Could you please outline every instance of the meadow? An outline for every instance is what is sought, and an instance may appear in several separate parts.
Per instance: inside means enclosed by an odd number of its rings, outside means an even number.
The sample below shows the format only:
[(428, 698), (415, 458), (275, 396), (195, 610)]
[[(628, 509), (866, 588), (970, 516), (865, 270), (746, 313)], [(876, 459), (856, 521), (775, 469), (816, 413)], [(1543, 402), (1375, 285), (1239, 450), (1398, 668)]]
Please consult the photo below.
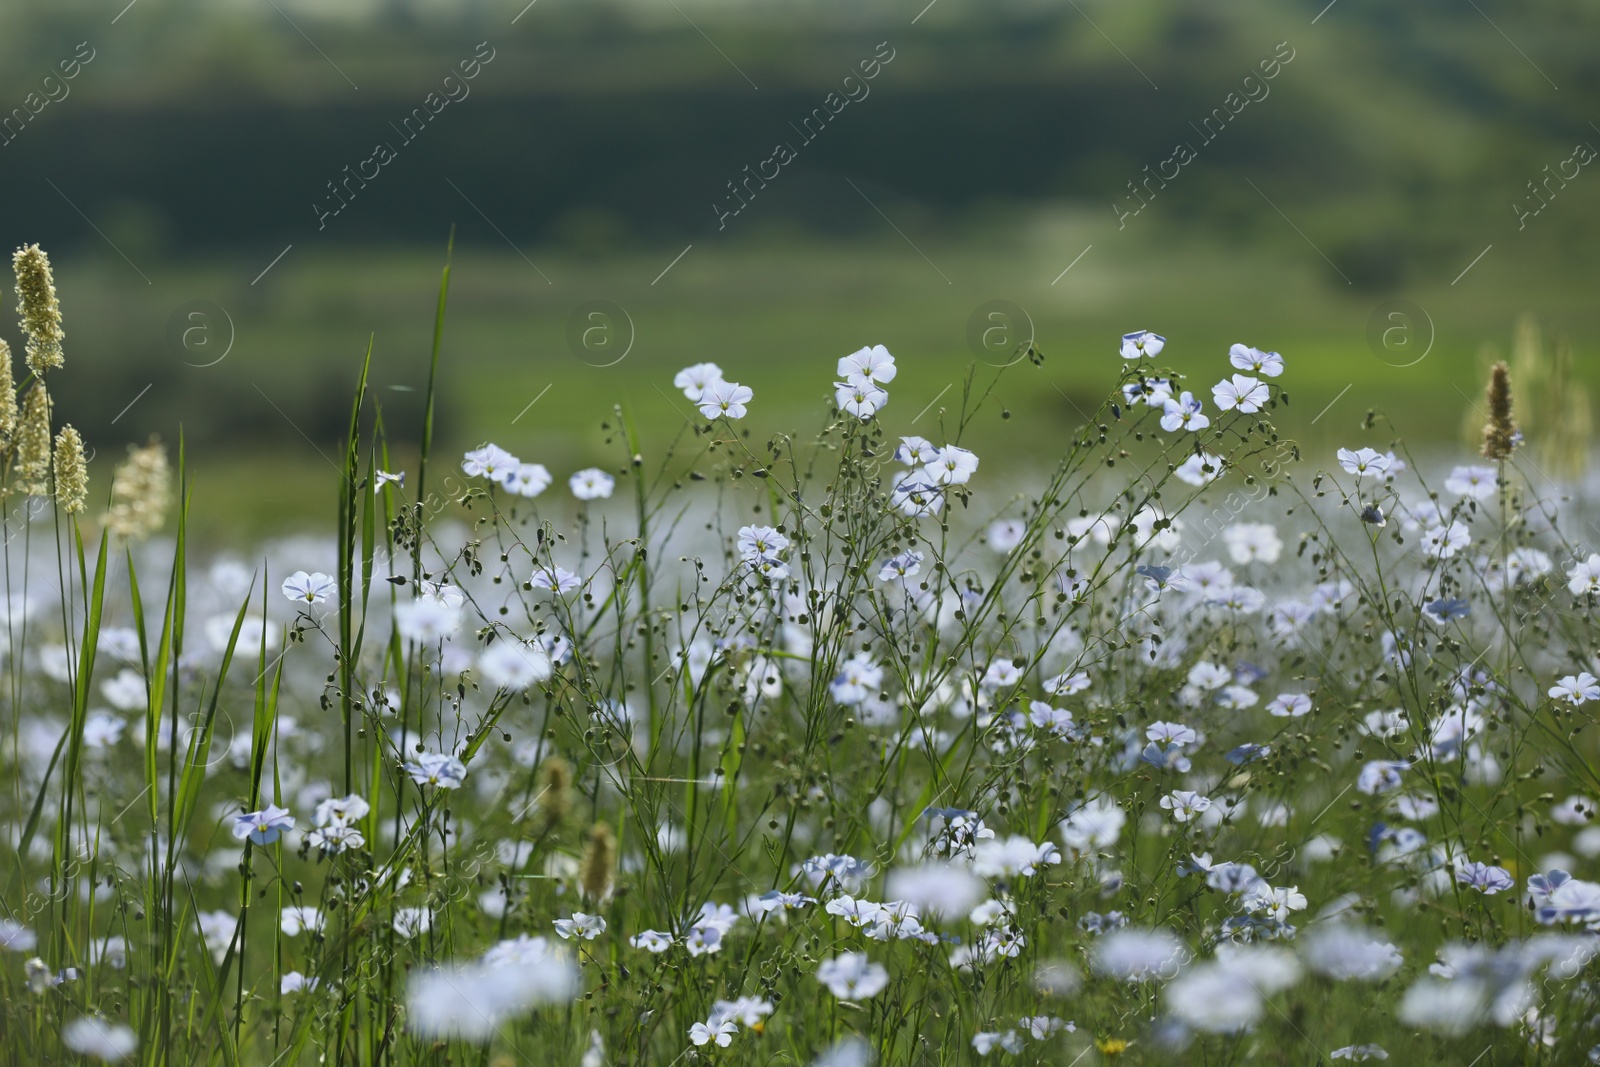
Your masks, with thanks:
[[(287, 309), (330, 299), (314, 272), (266, 292), (239, 341), (304, 370), (333, 350), (366, 352), (341, 393), (339, 441), (300, 431), (312, 454), (254, 478), (205, 477), (186, 437), (97, 454), (73, 424), (74, 330), (106, 329), (93, 286), (80, 306), (35, 245), (15, 259), (24, 342), (0, 383), (8, 596), (0, 1053), (8, 1062), (609, 1064), (1332, 1063), (1564, 1064), (1600, 1060), (1592, 964), (1600, 945), (1600, 790), (1592, 731), (1600, 555), (1581, 474), (1587, 443), (1559, 357), (1532, 343), (1483, 373), (1457, 333), (1408, 380), (1371, 350), (1351, 367), (1368, 315), (1305, 280), (1306, 321), (1292, 298), (1240, 308), (1236, 330), (1182, 334), (1182, 248), (1106, 291), (1054, 290), (1043, 260), (996, 247), (993, 270), (1033, 279), (1023, 293), (1075, 293), (1012, 345), (961, 352), (969, 311), (945, 287), (882, 300), (880, 249), (862, 249), (859, 275), (814, 269), (749, 282), (735, 255), (682, 263), (670, 298), (639, 274), (640, 353), (603, 368), (562, 347), (573, 291), (538, 301), (486, 259), (452, 262), (424, 303), (375, 263), (330, 290), (404, 302), (404, 372), (363, 335), (307, 331)], [(299, 499), (316, 532), (248, 540), (252, 512), (195, 523), (265, 491)], [(1214, 265), (1188, 296), (1191, 317), (1241, 279)], [(1504, 310), (1442, 282), (1464, 321), (1492, 324)], [(809, 315), (801, 279), (838, 288), (839, 317)], [(1477, 413), (1473, 446), (1455, 442), (1463, 408)], [(444, 352), (491, 352), (458, 369)]]

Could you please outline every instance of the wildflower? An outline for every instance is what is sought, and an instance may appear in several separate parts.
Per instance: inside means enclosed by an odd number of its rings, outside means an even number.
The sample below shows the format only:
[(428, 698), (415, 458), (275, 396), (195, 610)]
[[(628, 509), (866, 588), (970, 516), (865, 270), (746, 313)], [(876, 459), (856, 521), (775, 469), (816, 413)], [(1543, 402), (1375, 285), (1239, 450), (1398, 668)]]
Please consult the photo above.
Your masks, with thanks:
[(486, 679), (497, 688), (519, 691), (549, 679), (554, 671), (550, 657), (538, 642), (526, 642), (514, 637), (495, 642), (478, 657), (478, 667)]
[(1257, 413), (1270, 399), (1269, 386), (1257, 379), (1249, 376), (1237, 374), (1213, 386), (1213, 399), (1218, 408), (1224, 411), (1237, 409), (1242, 414)]
[(162, 527), (171, 503), (171, 475), (165, 449), (154, 436), (142, 447), (129, 446), (128, 457), (114, 472), (110, 507), (101, 519), (114, 533), (131, 540), (143, 539)]
[(1381, 507), (1374, 505), (1367, 505), (1361, 511), (1360, 518), (1364, 523), (1381, 528), (1386, 527), (1387, 521)]
[(1483, 432), (1482, 457), (1491, 460), (1504, 460), (1509, 458), (1521, 436), (1512, 418), (1512, 401), (1507, 363), (1500, 361), (1492, 367), (1490, 380), (1486, 388), (1486, 401), (1489, 413)]
[(98, 1016), (84, 1016), (74, 1020), (64, 1028), (61, 1035), (63, 1044), (72, 1052), (106, 1062), (121, 1061), (131, 1056), (138, 1047), (138, 1039), (134, 1030), (126, 1025), (110, 1022)]
[(479, 960), (411, 972), (406, 991), (406, 1029), (428, 1038), (458, 1038), (487, 1044), (508, 1022), (540, 1005), (571, 1000), (579, 989), (580, 973), (569, 957), (541, 938), (523, 938), (498, 944)]
[(520, 462), (515, 455), (491, 442), (478, 449), (465, 453), (462, 464), (462, 471), (470, 477), (484, 477), (495, 483), (503, 484), (514, 474)]
[(33, 951), (37, 944), (35, 932), (15, 920), (8, 918), (0, 918), (0, 949), (17, 952)]
[(742, 419), (747, 412), (746, 406), (753, 397), (753, 390), (736, 382), (718, 381), (707, 386), (698, 402), (699, 411), (705, 418), (710, 419), (721, 416), (731, 419)]
[(1488, 499), (1494, 495), (1498, 482), (1498, 471), (1491, 467), (1457, 466), (1445, 482), (1445, 488), (1450, 492), (1480, 500)]
[(1275, 717), (1302, 717), (1312, 711), (1312, 702), (1309, 696), (1303, 694), (1285, 693), (1280, 694), (1267, 704), (1266, 711)]
[(1566, 572), (1569, 591), (1576, 596), (1600, 592), (1600, 553), (1592, 553), (1584, 560), (1575, 562), (1571, 569)]
[(1388, 1053), (1381, 1046), (1371, 1043), (1341, 1047), (1329, 1053), (1329, 1059), (1344, 1059), (1358, 1062), (1375, 1059), (1380, 1060), (1385, 1060), (1389, 1058)]
[(763, 1026), (763, 1020), (774, 1012), (774, 1005), (769, 1001), (756, 997), (742, 996), (734, 1000), (718, 1000), (714, 1002), (713, 1009), (714, 1016), (736, 1021), (742, 1025), (760, 1031)]
[(581, 586), (583, 582), (579, 576), (557, 565), (537, 568), (530, 577), (530, 583), (533, 587), (548, 590), (563, 595)]
[(604, 933), (607, 925), (603, 917), (576, 912), (570, 918), (554, 920), (553, 924), (557, 934), (564, 939), (570, 939), (575, 936), (592, 941)]
[(728, 1047), (738, 1029), (736, 1023), (713, 1014), (705, 1023), (694, 1023), (689, 1032), (690, 1039), (696, 1046), (703, 1046), (713, 1041), (720, 1047)]
[(285, 996), (296, 993), (313, 991), (319, 986), (319, 979), (313, 977), (309, 978), (297, 971), (288, 971), (283, 974), (280, 980), (280, 994)]
[(896, 899), (941, 916), (958, 916), (969, 912), (985, 895), (987, 888), (982, 879), (968, 869), (956, 863), (935, 862), (913, 867), (898, 868), (890, 872), (886, 881), (886, 891)]
[(925, 556), (917, 551), (906, 551), (886, 561), (879, 570), (878, 577), (879, 581), (889, 581), (897, 579), (904, 581), (917, 575)]
[(1174, 475), (1186, 483), (1196, 487), (1202, 487), (1221, 475), (1223, 464), (1219, 458), (1209, 453), (1192, 454), (1181, 464), (1175, 468)]
[(1400, 787), (1401, 783), (1400, 773), (1410, 767), (1409, 762), (1376, 760), (1370, 761), (1364, 765), (1358, 778), (1357, 789), (1364, 794), (1369, 795), (1391, 792)]
[(553, 481), (552, 475), (544, 465), (536, 463), (519, 463), (514, 470), (506, 479), (504, 483), (507, 489), (525, 498), (533, 498), (539, 496)]
[(447, 603), (445, 599), (430, 595), (424, 595), (407, 602), (396, 605), (394, 612), (395, 624), (404, 640), (426, 644), (433, 644), (453, 635), (460, 625), (462, 618), (461, 607)]
[(454, 755), (435, 752), (425, 752), (418, 755), (415, 760), (404, 763), (404, 769), (417, 785), (430, 785), (443, 789), (456, 789), (462, 785), (467, 773), (464, 763)]
[(986, 532), (986, 538), (990, 548), (1000, 553), (1009, 553), (1021, 544), (1027, 530), (1027, 525), (1023, 521), (1015, 519), (1002, 519), (991, 523)]
[(830, 683), (830, 690), (836, 702), (843, 705), (859, 704), (880, 688), (883, 678), (883, 669), (875, 663), (868, 653), (862, 652), (854, 655), (841, 666), (840, 674)]
[(699, 403), (706, 390), (713, 384), (723, 380), (723, 372), (716, 363), (705, 362), (686, 367), (675, 375), (672, 385), (682, 391), (685, 397), (692, 402)]
[(1423, 613), (1432, 621), (1440, 625), (1444, 625), (1453, 620), (1466, 617), (1471, 614), (1469, 602), (1462, 599), (1438, 599), (1427, 603), (1423, 607)]
[(1364, 447), (1356, 451), (1340, 448), (1337, 452), (1337, 458), (1340, 465), (1346, 472), (1360, 477), (1370, 474), (1381, 475), (1389, 471), (1392, 462), (1388, 457), (1370, 448)]
[(1013, 835), (1004, 839), (995, 839), (978, 842), (974, 848), (971, 866), (974, 873), (985, 878), (1004, 878), (1035, 875), (1040, 866), (1058, 864), (1062, 861), (1060, 855), (1052, 842), (1035, 843), (1022, 835)]
[(890, 495), (891, 501), (904, 514), (910, 517), (924, 517), (937, 514), (942, 506), (942, 490), (920, 473), (903, 472), (894, 478)]
[(48, 255), (36, 244), (17, 249), (13, 257), (20, 326), (26, 336), (26, 362), (29, 369), (42, 378), (45, 371), (65, 365), (62, 347), (64, 336), (61, 324), (61, 314)]
[(656, 954), (663, 953), (668, 950), (673, 942), (670, 935), (661, 931), (645, 930), (629, 939), (632, 946)]
[(584, 501), (611, 497), (616, 482), (612, 476), (597, 468), (589, 468), (574, 473), (569, 479), (569, 486), (573, 495), (578, 499)]
[(872, 962), (864, 953), (848, 952), (824, 961), (817, 970), (817, 978), (837, 999), (854, 1001), (873, 998), (888, 985), (888, 972), (882, 965)]
[(19, 492), (39, 496), (49, 496), (52, 455), (50, 426), (51, 400), (42, 382), (38, 382), (26, 393), (17, 434), (16, 449), (17, 488)]
[(1126, 815), (1110, 797), (1101, 797), (1082, 805), (1070, 813), (1059, 826), (1067, 848), (1077, 852), (1087, 852), (1115, 845), (1126, 822)]
[(997, 1047), (1013, 1054), (1019, 1053), (1022, 1049), (1022, 1040), (1015, 1030), (1008, 1030), (1004, 1032), (977, 1032), (970, 1042), (979, 1056), (986, 1056)]
[(1212, 800), (1196, 792), (1179, 790), (1162, 797), (1159, 805), (1165, 810), (1171, 811), (1175, 821), (1179, 823), (1187, 823), (1212, 806)]
[(901, 443), (896, 449), (894, 456), (897, 461), (911, 467), (919, 467), (933, 460), (938, 455), (939, 449), (926, 439), (918, 436), (901, 437)]
[(1315, 925), (1301, 942), (1302, 953), (1311, 970), (1335, 980), (1379, 981), (1392, 975), (1403, 964), (1403, 957), (1395, 945), (1379, 938), (1365, 928), (1341, 922)]
[(316, 907), (290, 906), (283, 908), (280, 914), (280, 929), (285, 936), (296, 937), (306, 931), (319, 932), (324, 929), (325, 921), (323, 913)]
[(374, 473), (374, 493), (381, 493), (384, 487), (391, 484), (403, 488), (406, 475), (404, 471), (393, 473), (377, 469)]
[(1223, 532), (1223, 538), (1228, 547), (1230, 556), (1235, 563), (1244, 564), (1257, 561), (1269, 564), (1277, 563), (1281, 555), (1283, 545), (1274, 526), (1264, 523), (1240, 523), (1227, 527)]
[(1120, 357), (1128, 361), (1138, 361), (1146, 356), (1153, 357), (1161, 352), (1166, 342), (1166, 338), (1145, 330), (1138, 330), (1121, 336)]
[(282, 591), (289, 600), (309, 604), (322, 603), (336, 592), (337, 584), (333, 577), (319, 572), (311, 573), (301, 570), (293, 573), (282, 584)]
[(1092, 944), (1090, 951), (1092, 967), (1097, 973), (1131, 982), (1147, 981), (1159, 978), (1169, 978), (1177, 974), (1184, 961), (1186, 949), (1174, 934), (1164, 928), (1150, 929), (1125, 928), (1110, 933)]
[(82, 438), (72, 426), (66, 424), (57, 436), (53, 455), (55, 495), (63, 510), (70, 515), (84, 512), (87, 496), (87, 475)]
[(742, 558), (751, 563), (765, 559), (777, 559), (790, 544), (790, 540), (771, 526), (744, 526), (739, 530), (737, 545)]
[(1210, 422), (1209, 417), (1203, 414), (1201, 401), (1193, 397), (1192, 393), (1184, 391), (1178, 399), (1168, 399), (1163, 406), (1164, 413), (1160, 421), (1162, 428), (1170, 433), (1182, 430), (1197, 432), (1209, 426)]
[(966, 484), (979, 466), (979, 459), (972, 451), (952, 445), (937, 450), (937, 454), (926, 463), (922, 472), (936, 485)]
[(841, 357), (837, 364), (836, 373), (849, 382), (873, 382), (886, 383), (893, 380), (897, 372), (894, 358), (882, 344), (862, 348), (848, 356)]
[(887, 391), (878, 388), (868, 378), (858, 382), (836, 382), (834, 389), (834, 402), (843, 413), (851, 414), (864, 423), (891, 401)]
[(1241, 344), (1235, 344), (1230, 347), (1230, 362), (1236, 368), (1273, 377), (1281, 376), (1284, 368), (1283, 356), (1275, 352), (1266, 352), (1259, 349)]
[(1591, 700), (1600, 700), (1600, 679), (1585, 671), (1578, 674), (1565, 676), (1558, 680), (1557, 684), (1548, 690), (1548, 694), (1551, 698), (1565, 701), (1575, 706), (1581, 705)]
[(1424, 550), (1434, 557), (1441, 560), (1453, 558), (1460, 549), (1467, 546), (1471, 539), (1470, 533), (1462, 523), (1452, 522), (1448, 527), (1441, 525), (1432, 527), (1423, 533), (1422, 544)]
[(1455, 869), (1455, 878), (1458, 883), (1477, 890), (1486, 895), (1491, 895), (1512, 888), (1515, 884), (1509, 872), (1504, 868), (1475, 861), (1457, 865)]
[(287, 809), (269, 804), (264, 810), (236, 815), (233, 830), (235, 838), (241, 840), (248, 839), (256, 845), (270, 844), (278, 840), (283, 831), (295, 828), (295, 821)]

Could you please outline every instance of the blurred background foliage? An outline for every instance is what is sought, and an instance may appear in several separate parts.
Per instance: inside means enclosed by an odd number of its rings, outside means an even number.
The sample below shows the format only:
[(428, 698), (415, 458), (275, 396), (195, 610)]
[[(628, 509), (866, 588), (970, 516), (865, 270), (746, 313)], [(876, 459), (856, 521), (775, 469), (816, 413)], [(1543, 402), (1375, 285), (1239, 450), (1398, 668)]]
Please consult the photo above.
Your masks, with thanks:
[[(201, 524), (291, 526), (333, 506), (327, 466), (368, 336), (375, 335), (374, 377), (392, 433), (415, 438), (440, 264), (452, 225), (457, 242), (440, 417), (445, 448), (494, 440), (563, 474), (609, 456), (599, 424), (618, 401), (660, 442), (689, 410), (669, 384), (677, 367), (709, 358), (755, 389), (754, 432), (811, 427), (822, 415), (835, 358), (865, 343), (887, 343), (904, 368), (886, 416), (897, 432), (930, 432), (958, 389), (974, 310), (997, 298), (1026, 310), (1046, 365), (1018, 367), (1001, 404), (975, 427), (977, 445), (1028, 460), (1052, 455), (1033, 418), (1078, 423), (1115, 369), (1116, 335), (1140, 327), (1168, 334), (1170, 355), (1209, 386), (1235, 340), (1285, 353), (1293, 408), (1281, 424), (1313, 446), (1354, 441), (1367, 407), (1386, 406), (1413, 441), (1454, 446), (1479, 397), (1485, 358), (1513, 353), (1540, 384), (1527, 395), (1530, 434), (1544, 428), (1568, 455), (1589, 414), (1548, 415), (1599, 378), (1593, 266), (1600, 227), (1600, 176), (1548, 181), (1581, 143), (1600, 147), (1600, 8), (1572, 0), (1226, 2), (1202, 5), (1169, 0), (655, 0), (169, 0), (21, 0), (0, 7), (0, 115), (13, 114), (84, 41), (95, 57), (0, 149), (0, 217), (11, 244), (39, 241), (53, 254), (66, 317), (68, 366), (55, 380), (60, 410), (104, 457), (182, 425), (216, 511)], [(569, 344), (573, 314), (596, 299), (623, 308), (633, 344), (620, 364)], [(409, 144), (393, 130), (482, 41), (495, 51), (462, 101), (450, 104)], [(894, 60), (808, 145), (792, 129), (885, 41)], [(1295, 58), (1209, 143), (1194, 129), (1284, 42)], [(783, 140), (800, 155), (723, 227), (715, 205)], [(320, 229), (317, 203), (383, 140), (398, 156)], [(1129, 188), (1182, 141), (1198, 155), (1135, 216)], [(1372, 317), (1394, 299), (1410, 301), (1400, 350), (1374, 352)], [(18, 346), (8, 291), (0, 332)]]

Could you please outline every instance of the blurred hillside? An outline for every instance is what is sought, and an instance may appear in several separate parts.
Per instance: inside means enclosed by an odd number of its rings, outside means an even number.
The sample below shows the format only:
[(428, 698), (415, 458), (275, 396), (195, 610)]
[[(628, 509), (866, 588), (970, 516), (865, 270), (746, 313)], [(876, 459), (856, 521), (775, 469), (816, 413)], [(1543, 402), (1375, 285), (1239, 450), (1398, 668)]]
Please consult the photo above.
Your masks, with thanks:
[[(1175, 0), (30, 0), (0, 7), (0, 232), (51, 249), (62, 281), (70, 364), (58, 385), (64, 408), (97, 442), (175, 434), (178, 422), (207, 450), (301, 449), (337, 435), (355, 362), (376, 333), (380, 377), (402, 433), (412, 427), (445, 234), (459, 226), (457, 297), (445, 348), (457, 383), (444, 395), (441, 432), (453, 444), (482, 436), (550, 383), (570, 397), (513, 430), (583, 459), (590, 429), (616, 397), (703, 357), (759, 364), (780, 405), (813, 408), (833, 357), (881, 339), (940, 373), (968, 358), (968, 316), (987, 298), (1015, 300), (1032, 314), (1055, 386), (1026, 398), (1066, 417), (1099, 379), (1108, 336), (1146, 325), (1183, 338), (1195, 353), (1239, 339), (1316, 357), (1309, 417), (1349, 382), (1347, 426), (1367, 403), (1407, 404), (1431, 433), (1452, 436), (1486, 342), (1506, 345), (1516, 315), (1536, 312), (1592, 381), (1600, 317), (1591, 308), (1600, 180), (1573, 157), (1576, 144), (1600, 145), (1600, 8), (1575, 2), (1242, 2), (1197, 6)], [(566, 331), (576, 308), (593, 299), (613, 300), (640, 321), (626, 376), (572, 355)], [(1368, 321), (1384, 299), (1415, 301), (1439, 345), (1417, 368), (1369, 352)], [(235, 344), (224, 363), (203, 367), (206, 353), (174, 347), (175, 318), (198, 299), (224, 310)], [(862, 63), (893, 55), (819, 133), (800, 129)], [(798, 156), (735, 201), (732, 183), (763, 167), (780, 141)], [(412, 122), (431, 94), (461, 94)], [(93, 52), (63, 84), (59, 64)]]

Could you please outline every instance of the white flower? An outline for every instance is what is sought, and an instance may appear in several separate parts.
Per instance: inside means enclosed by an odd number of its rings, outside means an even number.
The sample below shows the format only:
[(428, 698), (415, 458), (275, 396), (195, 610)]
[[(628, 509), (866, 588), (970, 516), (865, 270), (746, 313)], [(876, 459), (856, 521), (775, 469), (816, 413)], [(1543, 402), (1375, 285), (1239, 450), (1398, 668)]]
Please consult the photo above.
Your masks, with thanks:
[(120, 1023), (113, 1023), (100, 1017), (86, 1016), (71, 1021), (62, 1031), (62, 1042), (71, 1052), (108, 1062), (114, 1062), (129, 1058), (138, 1047), (137, 1035), (133, 1029)]
[(505, 483), (509, 490), (527, 498), (537, 497), (552, 483), (553, 477), (544, 465), (535, 463), (521, 463)]
[(396, 625), (405, 640), (426, 644), (432, 644), (452, 635), (461, 623), (461, 610), (459, 606), (450, 604), (440, 597), (424, 595), (405, 603), (397, 604), (394, 611)]
[(916, 436), (901, 437), (901, 443), (895, 451), (895, 460), (911, 467), (919, 467), (935, 458), (939, 450), (927, 439)]
[(1422, 544), (1424, 550), (1437, 559), (1448, 559), (1454, 557), (1460, 549), (1467, 546), (1471, 540), (1470, 533), (1463, 523), (1453, 522), (1448, 527), (1440, 525), (1432, 527), (1423, 533)]
[(392, 484), (402, 488), (404, 487), (406, 472), (403, 471), (396, 473), (376, 469), (374, 473), (374, 494), (380, 494), (385, 486)]
[(18, 952), (32, 951), (37, 945), (37, 935), (29, 928), (10, 918), (0, 918), (0, 949)]
[(1190, 485), (1201, 487), (1216, 479), (1222, 472), (1223, 464), (1219, 458), (1209, 453), (1203, 454), (1192, 454), (1181, 464), (1174, 469), (1175, 476)]
[(1184, 430), (1196, 432), (1208, 427), (1210, 423), (1209, 417), (1202, 413), (1202, 403), (1189, 392), (1184, 390), (1178, 399), (1168, 399), (1163, 406), (1164, 413), (1160, 421), (1162, 428), (1169, 432)]
[(1060, 826), (1064, 842), (1068, 848), (1078, 852), (1087, 852), (1115, 845), (1126, 822), (1126, 815), (1113, 799), (1101, 797), (1083, 805), (1070, 813)]
[(1186, 950), (1175, 934), (1163, 928), (1154, 929), (1124, 928), (1107, 934), (1093, 943), (1091, 950), (1092, 967), (1098, 973), (1132, 982), (1172, 977), (1177, 974), (1184, 960)]
[(1263, 374), (1270, 377), (1275, 377), (1282, 374), (1284, 367), (1284, 361), (1281, 355), (1275, 352), (1265, 352), (1259, 349), (1241, 344), (1235, 344), (1230, 347), (1230, 363), (1238, 369)]
[(1223, 538), (1229, 549), (1230, 555), (1234, 562), (1242, 564), (1259, 561), (1269, 564), (1277, 563), (1281, 555), (1283, 545), (1274, 527), (1266, 523), (1238, 523), (1224, 529)]
[(753, 397), (753, 390), (736, 382), (718, 381), (707, 385), (698, 403), (700, 413), (708, 419), (724, 416), (730, 419), (743, 418), (747, 411), (746, 406)]
[(1457, 466), (1445, 482), (1445, 488), (1450, 492), (1483, 500), (1492, 497), (1496, 491), (1498, 476), (1497, 468), (1476, 466)]
[(553, 924), (557, 934), (564, 939), (570, 939), (575, 936), (588, 940), (594, 940), (605, 931), (607, 925), (603, 917), (576, 912), (570, 918), (554, 920)]
[(686, 398), (692, 402), (699, 403), (706, 389), (715, 383), (723, 380), (723, 372), (716, 363), (705, 362), (687, 367), (677, 373), (673, 381), (674, 386), (682, 391)]
[(462, 465), (463, 472), (471, 477), (483, 476), (493, 482), (503, 483), (513, 475), (520, 461), (508, 451), (493, 444), (488, 444), (481, 448), (466, 453)]
[(1015, 1030), (1010, 1030), (1003, 1032), (979, 1032), (973, 1035), (971, 1044), (979, 1056), (986, 1056), (997, 1047), (1013, 1054), (1019, 1053), (1022, 1049), (1022, 1040)]
[(1020, 545), (1027, 531), (1026, 523), (1017, 519), (1002, 519), (991, 523), (986, 532), (986, 537), (990, 548), (1001, 553), (1008, 553)]
[(1306, 694), (1284, 693), (1278, 695), (1266, 705), (1266, 710), (1275, 717), (1301, 717), (1309, 713), (1312, 709), (1312, 701)]
[(320, 932), (324, 928), (325, 920), (322, 912), (315, 907), (303, 906), (289, 906), (282, 909), (280, 916), (280, 928), (284, 935), (291, 937), (299, 936), (304, 931)]
[(1160, 805), (1163, 809), (1171, 811), (1175, 822), (1187, 823), (1211, 807), (1213, 801), (1197, 792), (1180, 790), (1172, 792), (1161, 798)]
[(1120, 357), (1129, 361), (1137, 361), (1146, 356), (1154, 357), (1162, 351), (1166, 338), (1145, 330), (1138, 330), (1121, 336)]
[(141, 710), (147, 708), (148, 694), (144, 677), (136, 670), (124, 667), (113, 677), (102, 683), (101, 692), (116, 709), (123, 711)]
[(1213, 399), (1218, 408), (1223, 411), (1236, 409), (1241, 413), (1248, 414), (1257, 412), (1271, 399), (1268, 385), (1253, 377), (1237, 374), (1213, 386)]
[(574, 473), (569, 479), (570, 490), (577, 499), (585, 501), (611, 497), (616, 482), (612, 476), (597, 468), (588, 468)]
[(1600, 680), (1586, 671), (1578, 674), (1565, 676), (1558, 680), (1557, 684), (1548, 690), (1550, 698), (1562, 700), (1576, 706), (1591, 700), (1600, 700)]
[(1356, 451), (1340, 448), (1337, 453), (1338, 462), (1346, 472), (1360, 477), (1367, 474), (1383, 474), (1390, 470), (1392, 460), (1370, 448), (1365, 447)]
[(864, 381), (891, 382), (897, 374), (894, 358), (882, 344), (862, 348), (850, 355), (840, 358), (837, 365), (837, 374), (849, 382)]
[(1301, 942), (1301, 950), (1310, 969), (1336, 980), (1379, 981), (1393, 974), (1403, 964), (1403, 957), (1395, 945), (1384, 940), (1362, 927), (1337, 922), (1331, 925), (1314, 925)]
[(790, 544), (790, 540), (771, 526), (744, 526), (739, 530), (737, 545), (742, 558), (751, 563), (764, 559), (777, 559)]
[(498, 688), (521, 690), (550, 678), (553, 672), (550, 657), (538, 642), (525, 643), (518, 638), (498, 640), (479, 656), (478, 665), (485, 678)]
[(706, 1023), (694, 1023), (689, 1032), (690, 1040), (697, 1046), (703, 1046), (713, 1041), (720, 1047), (728, 1047), (737, 1031), (737, 1025), (733, 1022), (713, 1015)]
[(868, 999), (880, 993), (888, 984), (888, 973), (882, 965), (872, 962), (864, 953), (848, 952), (822, 962), (817, 971), (817, 978), (837, 998), (844, 1000), (857, 1000)]
[(309, 604), (322, 603), (336, 593), (337, 583), (331, 576), (319, 572), (311, 573), (301, 570), (290, 575), (282, 584), (282, 591), (289, 600)]
[(914, 577), (919, 573), (924, 556), (921, 552), (906, 551), (885, 562), (878, 573), (879, 581), (904, 580)]
[(319, 979), (314, 977), (308, 978), (299, 971), (288, 971), (283, 974), (280, 980), (280, 994), (285, 996), (296, 993), (313, 991), (319, 986)]
[(269, 804), (264, 810), (241, 814), (235, 817), (233, 833), (237, 840), (248, 839), (255, 844), (264, 845), (277, 841), (284, 830), (294, 829), (295, 821), (287, 809)]
[(1591, 553), (1586, 560), (1578, 561), (1566, 573), (1569, 580), (1568, 587), (1571, 594), (1579, 596), (1600, 591), (1600, 553)]
[(467, 771), (462, 761), (453, 755), (435, 752), (424, 752), (403, 766), (406, 771), (418, 785), (430, 785), (445, 789), (459, 788), (464, 781)]
[(970, 451), (950, 444), (938, 450), (937, 454), (924, 465), (923, 472), (935, 485), (963, 484), (969, 481), (971, 476), (979, 466), (979, 458)]
[(416, 969), (409, 978), (406, 994), (406, 1029), (427, 1038), (458, 1038), (481, 1043), (489, 1043), (503, 1026), (542, 1004), (571, 1000), (579, 990), (580, 972), (568, 956), (541, 938), (521, 938), (496, 945), (482, 959), (435, 969)]
[(673, 942), (670, 935), (661, 931), (645, 930), (629, 939), (631, 946), (656, 954), (660, 954), (668, 950)]
[(836, 405), (844, 412), (865, 421), (870, 419), (887, 404), (889, 397), (886, 391), (874, 385), (869, 378), (855, 383), (836, 383)]
[(538, 567), (530, 577), (530, 583), (533, 587), (553, 591), (559, 595), (563, 595), (583, 585), (581, 577), (557, 565)]

